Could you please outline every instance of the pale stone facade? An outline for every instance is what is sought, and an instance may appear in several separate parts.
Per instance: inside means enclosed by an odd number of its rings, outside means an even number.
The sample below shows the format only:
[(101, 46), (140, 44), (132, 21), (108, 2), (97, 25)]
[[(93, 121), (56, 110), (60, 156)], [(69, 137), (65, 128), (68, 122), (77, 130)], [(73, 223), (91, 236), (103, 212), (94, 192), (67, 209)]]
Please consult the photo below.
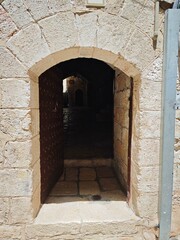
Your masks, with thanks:
[[(156, 47), (153, 46), (154, 16), (154, 0), (107, 0), (104, 8), (87, 8), (84, 0), (53, 0), (49, 1), (43, 0), (3, 0), (0, 6), (0, 38), (0, 64), (0, 104), (1, 108), (0, 131), (0, 239), (56, 240), (61, 239), (94, 239), (155, 240), (158, 235), (158, 228), (159, 162), (160, 126), (163, 46), (164, 10), (160, 11), (159, 33)], [(128, 200), (129, 209), (126, 214), (129, 216), (118, 222), (106, 221), (99, 223), (89, 221), (85, 222), (68, 220), (63, 223), (52, 222), (48, 224), (35, 220), (41, 206), (40, 199), (40, 155), (39, 132), (39, 90), (38, 79), (41, 74), (53, 66), (64, 61), (81, 57), (97, 59), (103, 61), (112, 67), (116, 71), (115, 88), (115, 140), (115, 152), (119, 152), (120, 159), (115, 159), (115, 164), (120, 170), (120, 174), (126, 186), (127, 174), (124, 170), (127, 166), (127, 144), (121, 144), (129, 141), (127, 136), (129, 129), (124, 123), (124, 119), (119, 118), (116, 108), (121, 100), (120, 108), (127, 113), (130, 107), (126, 104), (130, 93), (130, 81), (133, 81), (133, 110), (132, 131), (130, 185)], [(175, 149), (172, 236), (180, 234), (180, 112), (177, 110)], [(128, 211), (134, 212), (133, 216)]]

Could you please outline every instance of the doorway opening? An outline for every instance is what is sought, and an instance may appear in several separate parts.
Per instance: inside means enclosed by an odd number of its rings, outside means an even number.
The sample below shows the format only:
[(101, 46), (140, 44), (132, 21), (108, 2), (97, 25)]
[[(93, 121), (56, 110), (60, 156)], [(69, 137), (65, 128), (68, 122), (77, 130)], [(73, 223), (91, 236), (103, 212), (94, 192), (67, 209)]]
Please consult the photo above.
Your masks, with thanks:
[(76, 199), (93, 200), (108, 200), (124, 198), (122, 190), (127, 191), (129, 182), (129, 175), (128, 171), (129, 167), (128, 157), (129, 152), (129, 126), (131, 123), (129, 118), (131, 86), (131, 80), (123, 73), (117, 70), (116, 71), (104, 62), (94, 59), (79, 58), (66, 61), (59, 64), (43, 73), (39, 79), (40, 113), (40, 153), (41, 175), (41, 202), (46, 202), (50, 203), (56, 201), (65, 201), (71, 197), (72, 201)]

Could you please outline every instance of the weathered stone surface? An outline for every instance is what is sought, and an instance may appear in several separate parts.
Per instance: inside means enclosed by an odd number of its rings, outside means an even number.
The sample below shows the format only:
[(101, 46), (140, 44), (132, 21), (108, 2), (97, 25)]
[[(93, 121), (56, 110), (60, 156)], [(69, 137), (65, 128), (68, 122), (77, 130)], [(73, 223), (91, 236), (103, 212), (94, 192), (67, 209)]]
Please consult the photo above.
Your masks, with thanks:
[(149, 232), (145, 231), (143, 232), (144, 240), (156, 240), (156, 237), (154, 233), (153, 232)]
[(32, 213), (31, 198), (19, 197), (15, 198), (10, 199), (10, 204), (9, 219), (9, 223), (12, 224), (18, 224), (31, 223), (32, 219)]
[(142, 83), (140, 91), (140, 99), (139, 108), (142, 110), (148, 111), (152, 111), (156, 110), (157, 111), (161, 109), (161, 89), (162, 87), (160, 82), (144, 81), (142, 81)]
[(109, 50), (115, 53), (120, 53), (121, 54), (122, 49), (126, 44), (132, 33), (134, 27), (130, 24), (129, 23), (126, 19), (115, 16), (110, 14), (104, 13), (103, 13), (99, 15), (98, 20), (98, 25), (99, 27), (97, 33), (97, 47), (100, 48)]
[(22, 142), (8, 141), (5, 146), (4, 149), (4, 167), (14, 168), (14, 167), (18, 168), (29, 167), (31, 162), (31, 142), (29, 141)]
[(8, 14), (2, 6), (0, 6), (0, 27), (1, 31), (0, 38), (0, 44), (5, 45), (5, 41), (9, 39), (17, 30), (17, 28), (13, 21), (12, 20), (9, 16)]
[(80, 168), (80, 175), (79, 176), (80, 180), (95, 180), (96, 178), (96, 173), (94, 169), (92, 168)]
[[(0, 82), (1, 100), (2, 108), (24, 108), (29, 106), (30, 98), (30, 83), (28, 78), (27, 80), (21, 79), (2, 79)], [(13, 88), (13, 92), (12, 90)]]
[(31, 119), (29, 114), (29, 110), (5, 110), (1, 109), (0, 112), (1, 117), (0, 120), (0, 131), (1, 131), (5, 134), (10, 135), (13, 140), (18, 139), (30, 139), (31, 135), (30, 129), (30, 125)]
[(100, 184), (103, 191), (108, 191), (117, 190), (119, 189), (119, 185), (116, 179), (114, 178), (101, 178), (100, 180)]
[(100, 193), (100, 190), (98, 185), (96, 181), (80, 181), (79, 185), (79, 189), (80, 195), (95, 195)]
[(152, 42), (153, 41), (149, 38), (143, 33), (137, 30), (136, 30), (131, 37), (130, 41), (129, 41), (125, 50), (124, 51), (124, 57), (129, 61), (134, 63), (138, 69), (142, 69), (141, 70), (146, 67), (152, 62), (155, 57), (155, 52), (153, 48)]
[(64, 49), (65, 48), (75, 46), (77, 42), (78, 36), (77, 30), (75, 26), (75, 18), (73, 13), (71, 12), (63, 12), (55, 15), (51, 17), (39, 21), (39, 25), (41, 26), (42, 30), (42, 31), (51, 50), (53, 52)]
[(142, 79), (145, 80), (151, 81), (154, 82), (154, 81), (158, 82), (162, 82), (162, 56), (160, 56), (154, 60), (146, 69), (142, 71)]
[(9, 199), (7, 198), (0, 198), (0, 224), (6, 224), (8, 222), (9, 214)]
[[(66, 168), (66, 173), (65, 177), (66, 181), (77, 181), (78, 179), (78, 168)], [(60, 180), (62, 181), (62, 177)], [(64, 174), (63, 175), (64, 177)]]
[(31, 176), (31, 172), (28, 170), (22, 170), (6, 169), (4, 170), (0, 170), (1, 181), (0, 182), (0, 196), (30, 196), (31, 192), (31, 185), (32, 187), (31, 180), (32, 182)]
[(88, 14), (84, 14), (80, 15), (76, 14), (76, 28), (78, 29), (79, 45), (82, 46), (96, 46), (96, 35), (98, 27), (98, 15), (95, 13), (86, 13)]
[(34, 1), (29, 0), (25, 0), (25, 3), (30, 13), (36, 21), (37, 20), (38, 20), (46, 17), (50, 15), (51, 14), (51, 10), (49, 8), (48, 4), (48, 0), (32, 0)]
[(160, 140), (156, 139), (142, 139), (138, 141), (138, 145), (139, 155), (136, 160), (140, 167), (141, 166), (155, 166), (159, 165), (159, 156)]
[(97, 177), (100, 178), (107, 178), (115, 176), (114, 175), (112, 168), (108, 167), (100, 167), (96, 169), (97, 173)]
[(65, 181), (67, 182), (57, 182), (55, 186), (52, 191), (51, 190), (50, 196), (61, 196), (68, 195), (66, 196), (71, 195), (76, 195), (78, 194), (77, 183), (75, 182)]
[(27, 77), (27, 72), (26, 70), (13, 54), (10, 51), (3, 47), (0, 47), (0, 58), (1, 66), (4, 66), (0, 68), (0, 78), (10, 78), (23, 77)]
[(18, 226), (6, 225), (2, 225), (4, 226), (0, 226), (0, 240), (22, 240), (23, 234), (24, 236), (23, 232), (24, 230), (22, 226)]
[(47, 44), (40, 28), (37, 24), (31, 24), (31, 25), (21, 30), (8, 41), (7, 44), (8, 47), (26, 66), (31, 67), (35, 62), (40, 61), (43, 57), (47, 56), (50, 52)]
[(123, 7), (122, 16), (127, 19), (131, 22), (137, 21), (135, 20), (138, 18), (139, 18), (145, 4), (145, 1), (144, 0), (138, 1), (129, 0), (125, 0)]
[(8, 12), (12, 18), (13, 20), (19, 28), (23, 27), (33, 22), (33, 20), (30, 14), (27, 10), (27, 7), (25, 5), (23, 0), (17, 0), (15, 1), (11, 0), (7, 0), (2, 3), (3, 6)]
[(159, 138), (160, 136), (160, 126), (161, 112), (159, 111), (143, 111), (145, 112), (140, 112), (138, 122), (139, 120), (139, 129), (137, 129), (138, 136), (144, 139), (153, 138)]
[[(142, 32), (146, 33), (148, 36), (152, 38), (154, 33), (154, 2), (152, 1), (148, 1), (144, 4), (147, 5), (143, 8), (143, 12), (141, 7), (141, 10), (139, 5), (140, 12), (141, 11), (138, 17), (135, 22), (136, 26), (137, 24), (138, 28), (140, 28)], [(129, 4), (131, 4), (131, 7), (133, 7), (133, 4), (130, 3), (132, 1), (128, 1)], [(124, 11), (127, 13), (128, 10)], [(132, 17), (132, 14), (129, 16)], [(132, 11), (135, 12), (136, 14), (136, 11)], [(138, 1), (137, 4), (138, 6)], [(140, 3), (139, 4), (140, 6)]]
[(73, 5), (73, 1), (65, 0), (60, 0), (62, 1), (56, 0), (50, 0), (52, 1), (48, 1), (48, 8), (49, 8), (51, 12), (55, 13), (60, 12), (71, 10), (73, 6), (72, 3)]

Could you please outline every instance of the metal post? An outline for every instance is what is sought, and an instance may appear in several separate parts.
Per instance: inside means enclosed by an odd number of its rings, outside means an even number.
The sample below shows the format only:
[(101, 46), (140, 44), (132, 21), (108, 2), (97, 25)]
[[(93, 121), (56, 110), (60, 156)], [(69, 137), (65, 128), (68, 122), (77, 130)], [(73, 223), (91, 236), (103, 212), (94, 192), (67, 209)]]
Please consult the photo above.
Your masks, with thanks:
[(173, 176), (174, 154), (175, 116), (176, 90), (177, 73), (178, 65), (178, 40), (179, 36), (180, 16), (180, 10), (176, 9), (170, 9), (166, 11), (165, 20), (165, 26), (164, 49), (163, 74), (162, 104), (161, 134), (161, 165), (160, 188), (159, 208), (160, 212), (159, 214), (160, 220), (160, 225), (159, 240), (169, 240), (171, 228), (172, 197), (173, 185)]

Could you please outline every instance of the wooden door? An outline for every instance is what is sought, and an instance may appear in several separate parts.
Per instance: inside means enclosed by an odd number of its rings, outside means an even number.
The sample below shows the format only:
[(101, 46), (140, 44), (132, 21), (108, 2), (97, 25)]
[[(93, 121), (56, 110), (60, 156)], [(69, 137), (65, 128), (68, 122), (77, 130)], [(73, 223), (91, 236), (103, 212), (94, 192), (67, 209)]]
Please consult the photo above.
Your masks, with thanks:
[(63, 171), (63, 98), (62, 81), (62, 77), (60, 73), (54, 67), (41, 75), (39, 79), (39, 93), (40, 115), (40, 154), (41, 176), (41, 202), (43, 203), (54, 185), (57, 181)]

